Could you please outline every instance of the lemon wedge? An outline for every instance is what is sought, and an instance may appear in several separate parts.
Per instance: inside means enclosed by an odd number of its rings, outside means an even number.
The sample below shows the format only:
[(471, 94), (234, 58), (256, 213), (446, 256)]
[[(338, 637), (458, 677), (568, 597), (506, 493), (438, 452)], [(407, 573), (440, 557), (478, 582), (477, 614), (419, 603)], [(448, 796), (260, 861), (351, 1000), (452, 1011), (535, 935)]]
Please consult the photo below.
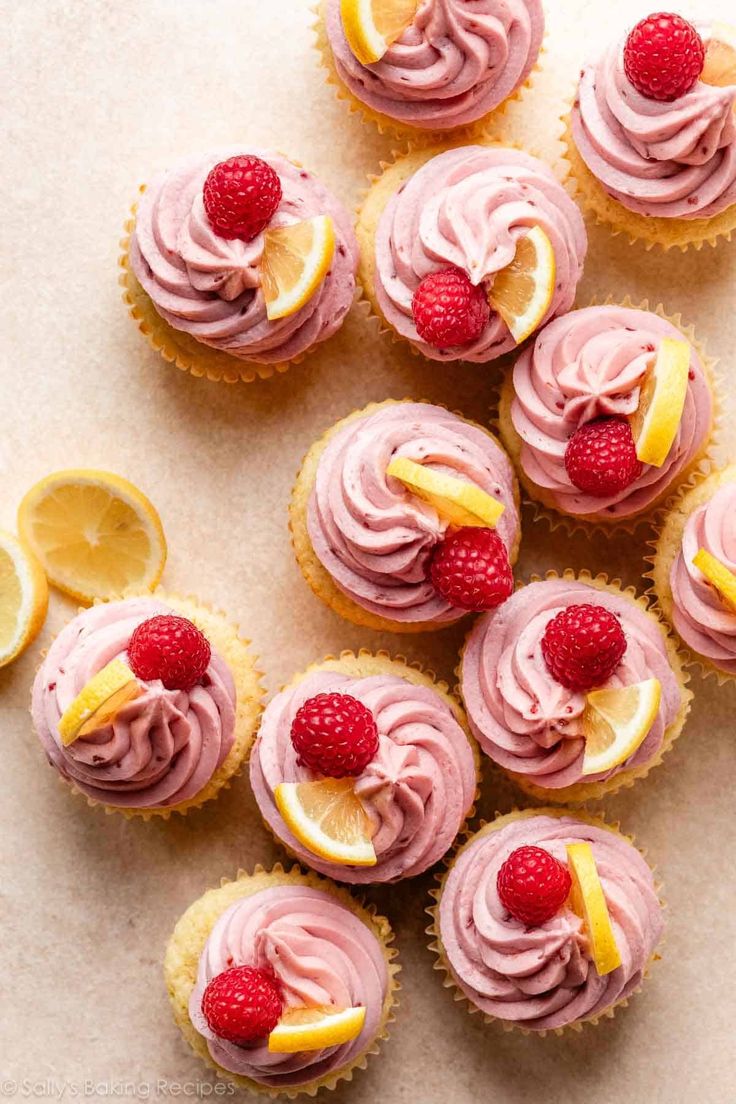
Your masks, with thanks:
[(287, 1010), (277, 1026), (268, 1036), (268, 1050), (275, 1053), (294, 1053), (302, 1051), (312, 1051), (343, 1044), (357, 1037), (363, 1029), (366, 1013), (365, 1007), (351, 1007), (338, 1012), (322, 1008), (304, 1008)]
[(681, 420), (687, 392), (690, 357), (690, 346), (686, 341), (672, 338), (664, 338), (660, 344), (654, 365), (641, 387), (638, 407), (630, 420), (638, 458), (641, 462), (660, 468), (664, 463), (674, 442)]
[(636, 751), (650, 730), (657, 716), (661, 699), (661, 685), (658, 679), (653, 678), (625, 687), (596, 690), (587, 694), (582, 722), (586, 743), (582, 769), (583, 776), (610, 770), (624, 762)]
[(419, 5), (419, 0), (341, 0), (340, 10), (343, 29), (349, 46), (356, 58), (364, 65), (369, 65), (380, 60), (393, 42), (397, 40), (413, 20)]
[(46, 577), (39, 561), (25, 542), (4, 531), (0, 531), (0, 667), (7, 665), (20, 655), (37, 636), (45, 620), (48, 604), (48, 587)]
[(393, 457), (387, 468), (387, 474), (401, 481), (408, 490), (435, 508), (439, 516), (453, 526), (495, 527), (504, 510), (504, 505), (475, 484), (443, 474), (403, 457)]
[(693, 564), (703, 575), (706, 579), (718, 592), (723, 601), (732, 609), (736, 611), (736, 575), (720, 561), (708, 551), (701, 548), (693, 558)]
[(326, 276), (332, 262), (335, 246), (335, 237), (332, 219), (325, 214), (287, 226), (265, 231), (261, 278), (268, 320), (274, 320), (292, 315), (309, 301)]
[(706, 44), (704, 66), (699, 79), (706, 84), (721, 87), (736, 85), (736, 28), (720, 22), (714, 22), (711, 29), (711, 34)]
[(621, 965), (621, 958), (616, 942), (605, 897), (598, 873), (592, 849), (588, 842), (567, 844), (568, 863), (572, 881), (570, 904), (572, 908), (584, 921), (596, 970), (601, 977), (611, 972)]
[(521, 343), (537, 329), (549, 309), (555, 287), (556, 271), (555, 253), (551, 241), (541, 227), (535, 226), (517, 242), (514, 260), (495, 275), (488, 294), (490, 307), (499, 314), (509, 329), (517, 344)]
[(360, 801), (355, 794), (353, 779), (325, 779), (312, 782), (278, 784), (274, 792), (275, 802), (287, 826), (302, 845), (319, 857), (331, 862), (348, 865), (365, 866), (375, 865), (377, 858), (371, 841), (372, 833), (371, 823)]
[(122, 707), (142, 694), (142, 689), (130, 668), (120, 658), (110, 662), (92, 677), (61, 716), (58, 727), (62, 744), (66, 747), (79, 738), (105, 726), (111, 722)]

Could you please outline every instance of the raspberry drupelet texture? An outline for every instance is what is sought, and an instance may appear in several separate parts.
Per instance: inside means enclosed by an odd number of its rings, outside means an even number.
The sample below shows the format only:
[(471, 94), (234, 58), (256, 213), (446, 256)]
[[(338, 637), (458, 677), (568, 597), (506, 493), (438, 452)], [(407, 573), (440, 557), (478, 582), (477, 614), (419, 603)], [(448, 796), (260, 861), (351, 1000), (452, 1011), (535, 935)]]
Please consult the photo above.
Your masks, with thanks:
[(421, 282), (414, 293), (412, 301), (412, 314), (419, 338), (436, 348), (461, 347), (477, 339), (489, 321), (490, 309), (483, 286), (473, 286), (465, 271), (452, 267), (428, 274)]
[(513, 588), (513, 574), (506, 547), (498, 534), (491, 529), (478, 527), (463, 527), (446, 536), (434, 551), (430, 566), (430, 578), (437, 592), (453, 606), (470, 611), (483, 611), (495, 608), (511, 595)]
[(516, 919), (529, 927), (540, 926), (556, 914), (565, 902), (571, 889), (571, 879), (568, 869), (546, 850), (536, 846), (523, 846), (513, 851), (500, 868), (497, 879), (497, 889), (502, 905)]
[(203, 191), (205, 212), (210, 223), (217, 234), (224, 238), (250, 241), (263, 231), (273, 217), (281, 201), (282, 187), (278, 176), (271, 166), (261, 159), (250, 155), (234, 156), (214, 166), (206, 178)]
[(629, 34), (624, 47), (624, 67), (626, 75), (634, 88), (647, 98), (659, 101), (671, 102), (689, 92), (695, 85), (703, 69), (705, 53), (703, 42), (695, 28), (679, 15), (671, 13), (655, 13), (640, 21)]
[(211, 656), (210, 644), (202, 632), (188, 619), (175, 615), (158, 615), (141, 623), (134, 631), (128, 645), (128, 661), (134, 674), (145, 681), (160, 680), (168, 690), (190, 690), (207, 670)]
[(228, 969), (212, 978), (205, 989), (202, 999), (202, 1012), (211, 1030), (220, 1038), (239, 1045), (246, 1045), (266, 1037), (275, 1029), (282, 1015), (283, 1003), (279, 987), (275, 977), (265, 970), (249, 966), (236, 966)]
[(378, 730), (372, 713), (366, 706), (351, 695), (336, 693), (323, 693), (305, 701), (296, 714), (291, 729), (291, 739), (300, 763), (325, 776), (335, 778), (359, 775), (377, 754), (379, 743)]
[(541, 643), (541, 649), (547, 668), (558, 683), (574, 691), (587, 691), (606, 682), (615, 671), (626, 650), (627, 644), (626, 637), (619, 621), (610, 611), (600, 606), (585, 603), (566, 607), (548, 622)]
[(571, 437), (567, 445), (564, 459), (566, 471), (573, 485), (584, 492), (597, 497), (606, 497), (620, 493), (632, 484), (642, 473), (642, 465), (638, 458), (631, 428), (627, 420), (612, 417), (593, 420), (580, 426)]

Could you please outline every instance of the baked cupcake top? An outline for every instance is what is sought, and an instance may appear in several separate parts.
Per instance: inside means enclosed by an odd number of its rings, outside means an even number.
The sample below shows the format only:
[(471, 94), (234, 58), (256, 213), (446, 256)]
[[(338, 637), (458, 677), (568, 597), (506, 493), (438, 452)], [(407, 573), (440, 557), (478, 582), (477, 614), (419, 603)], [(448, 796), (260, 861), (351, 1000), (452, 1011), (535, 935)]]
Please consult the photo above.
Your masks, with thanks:
[[(350, 217), (334, 196), (311, 174), (277, 153), (237, 149), (194, 155), (154, 178), (141, 195), (130, 245), (130, 259), (134, 274), (161, 316), (175, 329), (185, 332), (197, 340), (236, 357), (268, 363), (292, 360), (338, 330), (353, 300), (358, 251)], [(329, 216), (334, 234), (334, 250), (329, 269), (303, 306), (284, 317), (268, 319), (263, 289), (264, 230), (278, 230), (318, 216)], [(204, 186), (212, 169), (231, 158), (256, 158), (266, 165), (257, 202), (258, 210), (269, 212), (277, 204), (271, 217), (229, 230), (216, 229), (205, 210)], [(227, 194), (222, 204), (227, 208), (230, 198)]]
[[(59, 633), (37, 673), (32, 692), (32, 719), (50, 763), (85, 796), (107, 805), (131, 809), (164, 809), (195, 797), (206, 786), (225, 759), (235, 740), (236, 691), (230, 668), (193, 625), (161, 601), (151, 598), (133, 598), (94, 606), (81, 612)], [(121, 705), (112, 718), (66, 745), (59, 731), (62, 718), (96, 675), (114, 661), (131, 666), (130, 646), (134, 634), (145, 622), (148, 636), (141, 662), (149, 665), (147, 678), (130, 670), (130, 679), (137, 684), (137, 695)], [(164, 680), (187, 684), (187, 689), (168, 689), (160, 677), (150, 677), (159, 656), (161, 617), (177, 619), (174, 627), (194, 636), (194, 669), (173, 671)]]
[(524, 83), (538, 56), (545, 28), (541, 0), (479, 0), (470, 7), (462, 0), (422, 0), (411, 23), (378, 62), (363, 65), (348, 44), (340, 14), (341, 0), (326, 0), (326, 31), (339, 76), (352, 94), (370, 108), (407, 126), (422, 129), (446, 129), (470, 124), (492, 111)]
[[(650, 868), (635, 847), (616, 831), (570, 817), (541, 814), (500, 818), (499, 826), (487, 825), (463, 847), (446, 876), (438, 906), (439, 934), (455, 982), (469, 1000), (484, 1013), (534, 1031), (561, 1028), (600, 1016), (637, 990), (664, 930), (663, 916)], [(589, 844), (621, 965), (601, 975), (583, 921), (564, 894), (556, 910), (540, 923), (526, 923), (511, 914), (499, 892), (499, 879), (509, 887), (509, 868), (501, 869), (519, 848), (539, 848), (563, 869), (552, 868), (569, 887), (567, 846)]]

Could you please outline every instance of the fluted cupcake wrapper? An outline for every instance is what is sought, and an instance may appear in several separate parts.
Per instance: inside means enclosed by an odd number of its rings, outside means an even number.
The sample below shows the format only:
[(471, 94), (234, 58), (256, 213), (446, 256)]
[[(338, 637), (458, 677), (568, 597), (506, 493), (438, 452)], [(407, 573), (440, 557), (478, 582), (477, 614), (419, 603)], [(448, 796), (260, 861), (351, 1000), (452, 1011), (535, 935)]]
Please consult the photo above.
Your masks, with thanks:
[[(399, 1001), (399, 975), (398, 951), (393, 945), (394, 934), (388, 920), (377, 912), (375, 906), (364, 904), (345, 889), (311, 872), (305, 872), (297, 866), (287, 870), (279, 862), (269, 871), (258, 864), (251, 873), (239, 869), (236, 880), (222, 878), (219, 887), (210, 889), (190, 906), (179, 920), (169, 941), (164, 958), (164, 976), (176, 1024), (195, 1053), (221, 1078), (251, 1092), (271, 1097), (295, 1098), (301, 1095), (313, 1096), (321, 1089), (333, 1090), (341, 1081), (350, 1081), (357, 1070), (365, 1069), (371, 1055), (377, 1054), (388, 1035)], [(310, 887), (330, 895), (350, 910), (372, 931), (382, 948), (389, 980), (378, 1031), (369, 1045), (354, 1059), (338, 1070), (299, 1086), (276, 1088), (230, 1072), (217, 1064), (210, 1055), (206, 1041), (195, 1029), (189, 1017), (189, 1000), (196, 981), (199, 959), (211, 931), (219, 916), (236, 901), (270, 887), (291, 884)]]

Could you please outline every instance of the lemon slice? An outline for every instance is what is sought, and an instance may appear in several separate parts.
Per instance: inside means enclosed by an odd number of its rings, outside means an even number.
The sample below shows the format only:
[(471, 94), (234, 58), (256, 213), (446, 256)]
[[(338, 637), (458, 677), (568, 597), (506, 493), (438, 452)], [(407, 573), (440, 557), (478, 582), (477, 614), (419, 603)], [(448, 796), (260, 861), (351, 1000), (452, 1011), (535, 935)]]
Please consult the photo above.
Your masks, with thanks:
[(718, 592), (723, 601), (732, 609), (736, 611), (736, 575), (720, 561), (708, 551), (701, 548), (693, 558), (693, 564), (703, 575), (706, 579)]
[(711, 35), (706, 45), (704, 66), (699, 79), (706, 84), (721, 87), (736, 85), (736, 28), (720, 22), (714, 22), (711, 29)]
[(555, 287), (556, 271), (556, 261), (552, 243), (541, 227), (535, 226), (517, 242), (514, 260), (495, 275), (488, 294), (489, 305), (501, 316), (518, 345), (526, 340), (541, 323), (549, 309)]
[(687, 392), (690, 357), (690, 346), (686, 341), (672, 338), (664, 338), (660, 344), (654, 365), (641, 387), (638, 407), (630, 420), (638, 458), (641, 462), (660, 468), (667, 458), (676, 436), (681, 420)]
[(588, 842), (567, 844), (568, 861), (572, 882), (570, 906), (584, 921), (596, 970), (601, 977), (611, 972), (621, 965), (621, 958), (616, 942), (605, 897), (598, 873), (592, 849)]
[(658, 679), (654, 678), (625, 687), (598, 690), (588, 693), (583, 718), (583, 729), (586, 741), (582, 770), (584, 776), (610, 770), (624, 762), (636, 751), (650, 730), (658, 713), (661, 697), (661, 685)]
[(335, 246), (334, 226), (330, 216), (322, 215), (284, 227), (265, 231), (261, 273), (261, 279), (268, 320), (274, 320), (292, 315), (308, 302), (324, 279), (332, 262)]
[(380, 60), (393, 42), (397, 40), (413, 20), (419, 5), (419, 0), (341, 0), (340, 10), (343, 29), (351, 50), (362, 65), (369, 65)]
[(376, 865), (376, 855), (371, 841), (372, 831), (371, 823), (354, 791), (354, 782), (350, 779), (325, 779), (320, 781), (300, 783), (280, 783), (274, 793), (276, 804), (287, 826), (298, 840), (315, 855), (334, 863), (363, 866)]
[(120, 658), (110, 662), (92, 677), (61, 716), (58, 727), (62, 745), (67, 747), (77, 739), (109, 724), (122, 707), (142, 693), (142, 689), (130, 668)]
[(121, 595), (127, 590), (152, 590), (159, 581), (166, 558), (166, 544), (159, 516), (150, 501), (131, 483), (113, 474), (92, 470), (71, 470), (55, 473), (38, 482), (26, 495), (20, 505), (18, 516), (19, 531), (41, 562), (51, 583), (87, 605), (97, 599), (107, 599)]
[(504, 510), (503, 504), (474, 484), (440, 473), (404, 457), (393, 457), (387, 468), (387, 474), (399, 480), (414, 494), (435, 508), (438, 514), (451, 525), (458, 526), (495, 527)]
[(0, 530), (0, 667), (10, 664), (36, 637), (44, 624), (48, 603), (48, 587), (46, 577), (38, 560), (24, 541), (20, 541), (9, 533)]
[(268, 1050), (277, 1053), (294, 1053), (302, 1051), (312, 1051), (343, 1044), (357, 1037), (363, 1029), (366, 1013), (365, 1007), (351, 1007), (338, 1012), (322, 1008), (287, 1009), (278, 1025), (270, 1034), (268, 1040)]

